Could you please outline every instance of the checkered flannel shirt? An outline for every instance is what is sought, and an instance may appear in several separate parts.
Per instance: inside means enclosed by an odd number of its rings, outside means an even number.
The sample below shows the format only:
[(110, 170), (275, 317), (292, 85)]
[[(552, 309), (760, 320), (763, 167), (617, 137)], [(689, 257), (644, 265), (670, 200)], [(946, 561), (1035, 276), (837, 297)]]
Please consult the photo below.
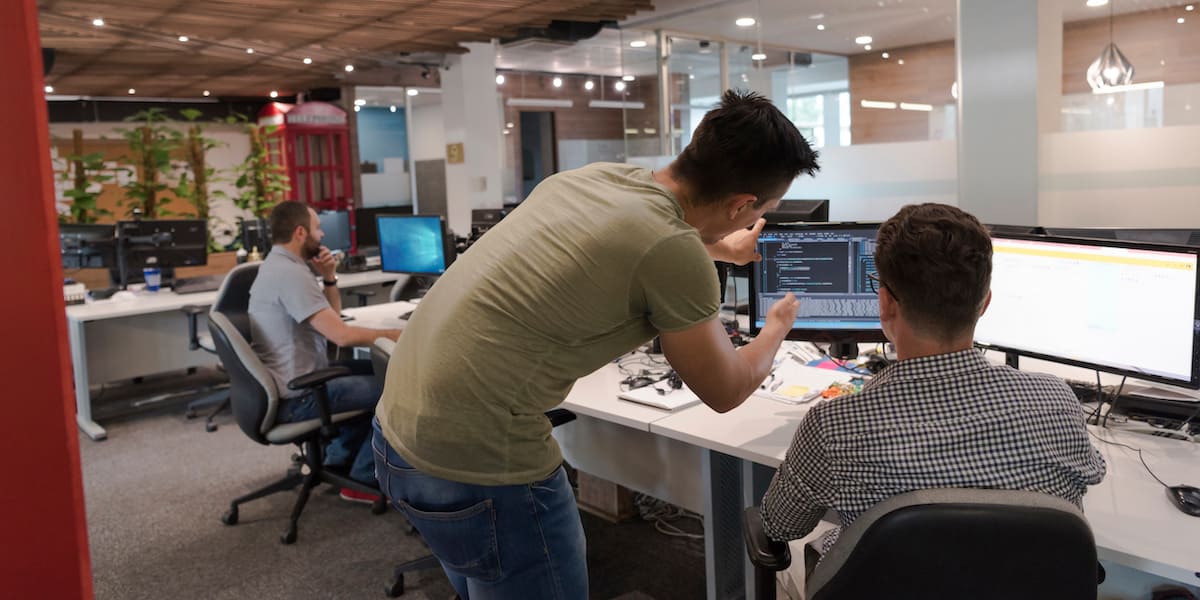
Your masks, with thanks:
[[(776, 474), (761, 504), (767, 535), (776, 540), (798, 539), (811, 532), (829, 508), (837, 512), (844, 528), (874, 504), (901, 493), (928, 488), (989, 488), (1040, 491), (1080, 505), (1087, 486), (1099, 483), (1105, 474), (1105, 461), (1090, 442), (1079, 402), (1067, 384), (1053, 376), (1030, 373), (992, 364), (975, 349), (896, 362), (874, 378), (857, 394), (814, 405), (800, 424), (783, 464)], [(840, 527), (826, 533), (819, 546), (823, 555), (837, 539)]]

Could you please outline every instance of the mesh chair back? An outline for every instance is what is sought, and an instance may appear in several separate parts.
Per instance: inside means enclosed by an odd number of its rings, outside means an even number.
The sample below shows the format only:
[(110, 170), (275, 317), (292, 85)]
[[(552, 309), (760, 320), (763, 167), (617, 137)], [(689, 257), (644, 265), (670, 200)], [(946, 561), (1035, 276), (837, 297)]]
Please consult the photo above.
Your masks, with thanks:
[(250, 295), (250, 289), (257, 275), (260, 264), (256, 262), (239, 265), (232, 270), (223, 281), (211, 312), (221, 312), (235, 326), (243, 338), (248, 341), (252, 340), (248, 311), (248, 306)]
[(247, 436), (262, 444), (268, 444), (265, 434), (275, 423), (279, 397), (273, 378), (245, 338), (227, 315), (215, 310), (209, 314), (208, 323), (217, 353), (230, 378), (230, 397), (232, 409), (238, 425)]
[(835, 545), (807, 579), (807, 597), (813, 600), (837, 600), (867, 598), (911, 599), (944, 598), (970, 598), (974, 600), (1096, 599), (1099, 572), (1093, 535), (1079, 508), (1061, 499), (1037, 492), (977, 489), (934, 489), (901, 494), (874, 506), (844, 530)]

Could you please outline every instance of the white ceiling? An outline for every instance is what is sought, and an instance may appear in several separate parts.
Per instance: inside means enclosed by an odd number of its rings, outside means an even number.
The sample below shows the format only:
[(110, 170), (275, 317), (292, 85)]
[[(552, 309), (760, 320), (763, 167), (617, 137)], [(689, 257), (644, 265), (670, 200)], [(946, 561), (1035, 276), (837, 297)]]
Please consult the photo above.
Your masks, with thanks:
[[(855, 37), (865, 35), (873, 37), (873, 51), (954, 39), (958, 0), (654, 0), (655, 10), (636, 14), (621, 25), (626, 28), (657, 29), (689, 33), (699, 36), (756, 43), (760, 28), (763, 44), (843, 55), (864, 51), (854, 41)], [(1040, 0), (1057, 3), (1066, 22), (1104, 17), (1109, 14), (1110, 6), (1088, 7), (1085, 0)], [(1113, 0), (1112, 9), (1118, 14), (1182, 6), (1190, 2), (1179, 0)], [(742, 17), (755, 17), (760, 25), (746, 28), (735, 26), (735, 20)], [(816, 29), (819, 24), (826, 28), (822, 31)]]

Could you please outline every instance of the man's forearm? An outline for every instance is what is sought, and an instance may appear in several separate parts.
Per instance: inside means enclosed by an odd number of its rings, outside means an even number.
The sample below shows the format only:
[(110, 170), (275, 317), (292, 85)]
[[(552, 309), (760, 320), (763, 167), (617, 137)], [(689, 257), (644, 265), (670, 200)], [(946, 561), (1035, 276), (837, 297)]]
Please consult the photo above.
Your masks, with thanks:
[(342, 307), (340, 291), (336, 285), (323, 287), (323, 292), (333, 311), (340, 314)]

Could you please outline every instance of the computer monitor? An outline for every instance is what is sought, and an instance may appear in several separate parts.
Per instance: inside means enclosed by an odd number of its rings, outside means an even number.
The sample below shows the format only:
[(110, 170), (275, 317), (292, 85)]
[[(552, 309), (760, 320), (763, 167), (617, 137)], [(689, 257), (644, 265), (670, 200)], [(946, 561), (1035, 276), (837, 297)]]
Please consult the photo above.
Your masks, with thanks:
[(1045, 229), (1039, 226), (1017, 225), (995, 224), (987, 224), (986, 227), (991, 235), (995, 236), (1007, 234), (1046, 234)]
[(324, 234), (321, 244), (331, 250), (340, 250), (347, 253), (351, 250), (351, 234), (350, 213), (345, 211), (322, 211), (317, 214)]
[(117, 283), (122, 286), (143, 281), (142, 269), (146, 267), (159, 267), (162, 271), (163, 284), (167, 285), (173, 278), (173, 270), (177, 267), (205, 265), (207, 261), (208, 234), (206, 220), (154, 220), (122, 221), (117, 223), (118, 273)]
[(71, 270), (86, 268), (110, 268), (114, 265), (116, 241), (115, 236), (115, 226), (110, 224), (61, 224), (59, 227), (60, 249), (63, 268)]
[(827, 222), (829, 218), (829, 207), (830, 203), (828, 199), (814, 200), (784, 199), (776, 209), (763, 215), (768, 224), (775, 224), (795, 222)]
[(1101, 239), (1111, 239), (1151, 243), (1188, 246), (1200, 246), (1200, 230), (1179, 228), (1058, 228), (1053, 227), (1045, 229), (1048, 234), (1063, 237), (1077, 237)]
[(268, 221), (265, 219), (243, 219), (241, 222), (241, 238), (242, 246), (248, 253), (257, 248), (262, 255), (266, 256), (272, 246), (271, 234)]
[(1195, 389), (1200, 387), (1200, 310), (1197, 271), (1200, 248), (1149, 244), (1111, 240), (1010, 235), (993, 237), (992, 300), (976, 327), (975, 340), (981, 347)]
[(763, 257), (761, 262), (753, 263), (750, 281), (750, 321), (752, 333), (757, 333), (766, 325), (766, 315), (773, 303), (792, 291), (800, 301), (800, 308), (787, 339), (845, 344), (886, 341), (880, 325), (878, 296), (872, 289), (868, 276), (875, 271), (874, 257), (878, 224), (852, 223), (823, 223), (825, 224), (767, 225), (758, 239), (758, 251)]
[(416, 275), (441, 275), (452, 262), (454, 254), (453, 245), (449, 243), (444, 222), (439, 215), (378, 215), (377, 220), (377, 230), (380, 243), (381, 265), (383, 271)]
[(360, 254), (369, 249), (373, 250), (379, 247), (379, 242), (377, 224), (377, 215), (411, 215), (413, 211), (413, 206), (384, 206), (380, 207), (359, 208), (354, 210), (354, 226), (356, 246), (356, 251)]

